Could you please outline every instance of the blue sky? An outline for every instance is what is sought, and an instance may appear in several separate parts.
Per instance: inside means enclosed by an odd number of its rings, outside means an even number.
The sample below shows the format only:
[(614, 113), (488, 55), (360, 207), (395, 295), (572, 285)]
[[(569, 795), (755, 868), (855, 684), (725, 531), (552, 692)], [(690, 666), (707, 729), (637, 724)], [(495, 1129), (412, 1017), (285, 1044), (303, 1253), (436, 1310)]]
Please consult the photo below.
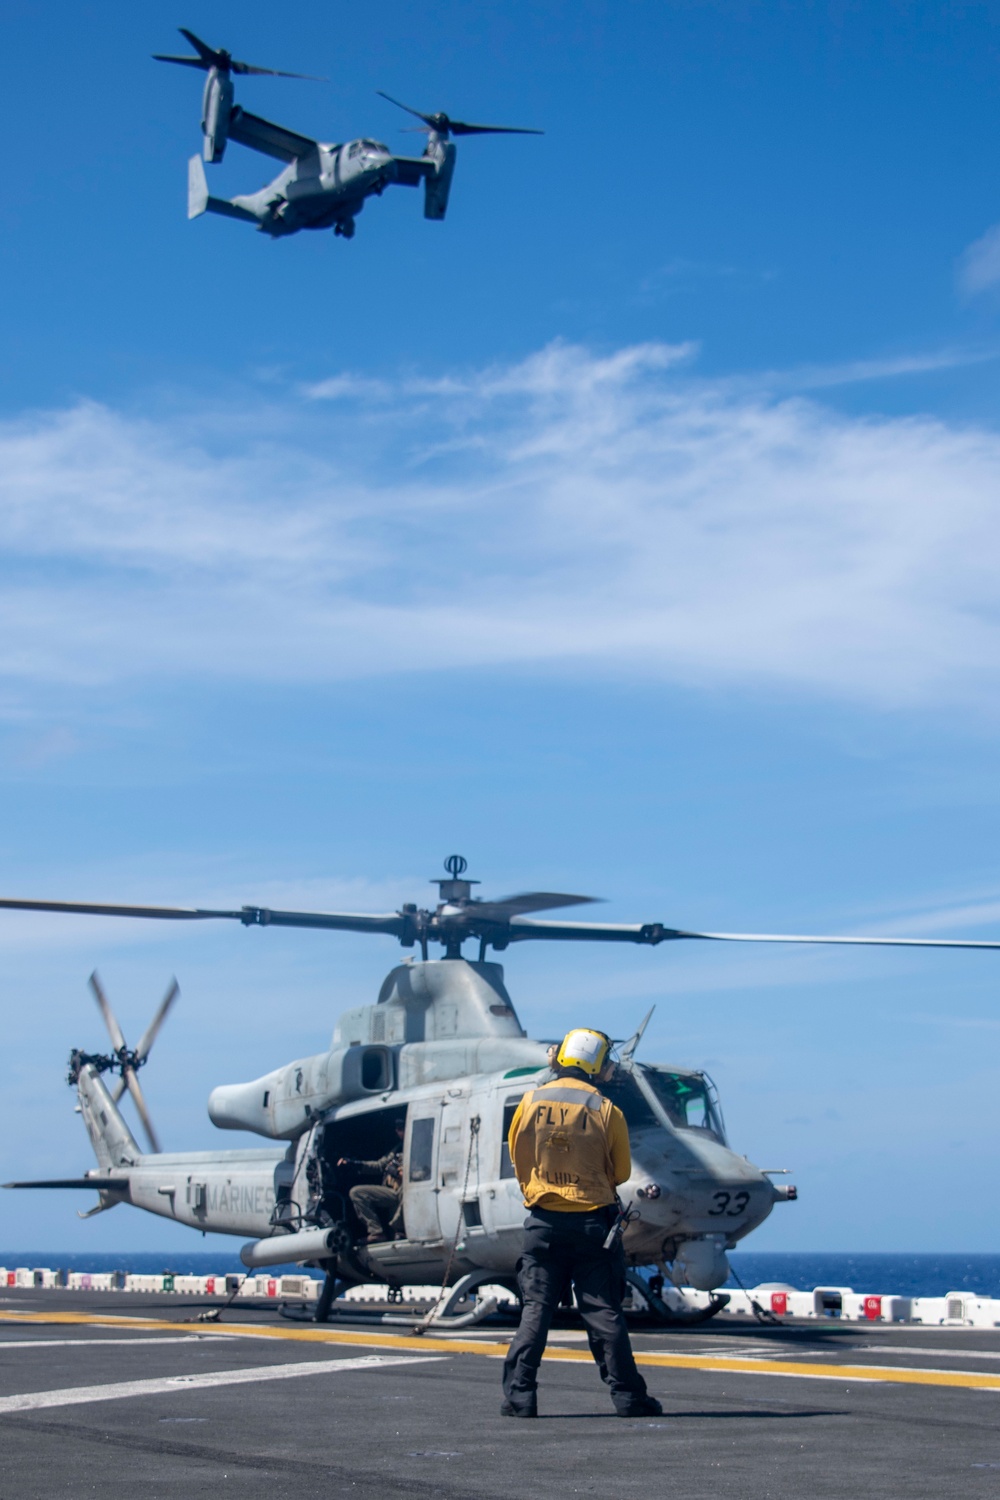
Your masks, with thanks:
[[(198, 904), (380, 908), (425, 897), (446, 853), (463, 851), (487, 894), (540, 886), (606, 896), (606, 917), (728, 930), (1000, 936), (998, 686), (1000, 186), (995, 18), (989, 6), (692, 4), (382, 5), (376, 15), (305, 3), (286, 21), (262, 4), (31, 6), (7, 10), (9, 190), (0, 209), (5, 354), (0, 375), (0, 883), (9, 895)], [(994, 1250), (998, 1220), (990, 1168), (1000, 1082), (999, 960), (988, 954), (714, 948), (557, 952), (523, 946), (505, 956), (509, 985), (530, 1032), (550, 1036), (583, 1018), (625, 1035), (655, 1000), (646, 1054), (714, 1072), (735, 1146), (762, 1165), (794, 1167), (801, 1201), (775, 1212), (752, 1248)], [(3, 1176), (64, 1174), (89, 1164), (63, 1073), (69, 1047), (103, 1040), (85, 978), (97, 966), (132, 1038), (176, 971), (183, 995), (144, 1079), (166, 1145), (205, 1147), (208, 1090), (324, 1047), (339, 1010), (373, 997), (397, 950), (381, 939), (12, 916), (0, 920)], [(447, 223), (425, 223), (417, 194), (397, 190), (365, 209), (351, 244), (320, 233), (275, 244), (230, 221), (185, 221), (186, 158), (198, 148), (199, 76), (148, 61), (178, 44), (178, 23), (256, 63), (329, 75), (328, 85), (250, 78), (238, 90), (252, 109), (329, 140), (371, 134), (406, 153), (420, 147), (377, 87), (428, 110), (546, 129), (544, 137), (463, 141)], [(5, 1202), (9, 1246), (169, 1248), (183, 1239), (127, 1210), (80, 1225), (68, 1195)], [(233, 146), (213, 179), (228, 193), (261, 186), (269, 163)]]

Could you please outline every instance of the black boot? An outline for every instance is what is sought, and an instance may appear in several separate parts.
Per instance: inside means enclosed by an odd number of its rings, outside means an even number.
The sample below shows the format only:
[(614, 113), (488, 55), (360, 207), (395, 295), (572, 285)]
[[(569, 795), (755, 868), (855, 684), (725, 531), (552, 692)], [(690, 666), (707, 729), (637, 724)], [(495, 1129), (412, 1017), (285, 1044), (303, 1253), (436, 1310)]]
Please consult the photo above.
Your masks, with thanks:
[(524, 1403), (514, 1403), (505, 1398), (501, 1406), (501, 1414), (508, 1417), (527, 1418), (537, 1418), (537, 1403), (533, 1398)]
[(620, 1417), (628, 1418), (663, 1415), (663, 1408), (656, 1399), (649, 1396), (635, 1394), (614, 1398), (616, 1414)]

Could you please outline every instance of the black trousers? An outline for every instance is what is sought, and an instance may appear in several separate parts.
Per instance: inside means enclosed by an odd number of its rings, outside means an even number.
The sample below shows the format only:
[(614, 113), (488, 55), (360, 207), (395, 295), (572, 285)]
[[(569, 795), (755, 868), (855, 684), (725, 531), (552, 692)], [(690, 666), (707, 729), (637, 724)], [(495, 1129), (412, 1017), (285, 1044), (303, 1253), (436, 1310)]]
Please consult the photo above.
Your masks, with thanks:
[(579, 1310), (586, 1326), (591, 1352), (617, 1406), (647, 1392), (645, 1382), (637, 1370), (621, 1305), (624, 1286), (624, 1261), (620, 1251), (605, 1251), (602, 1246), (614, 1218), (614, 1209), (591, 1212), (557, 1212), (535, 1209), (526, 1220), (523, 1251), (517, 1271), (523, 1307), (520, 1323), (504, 1363), (503, 1386), (505, 1397), (515, 1406), (534, 1405), (538, 1371), (555, 1310), (573, 1285)]

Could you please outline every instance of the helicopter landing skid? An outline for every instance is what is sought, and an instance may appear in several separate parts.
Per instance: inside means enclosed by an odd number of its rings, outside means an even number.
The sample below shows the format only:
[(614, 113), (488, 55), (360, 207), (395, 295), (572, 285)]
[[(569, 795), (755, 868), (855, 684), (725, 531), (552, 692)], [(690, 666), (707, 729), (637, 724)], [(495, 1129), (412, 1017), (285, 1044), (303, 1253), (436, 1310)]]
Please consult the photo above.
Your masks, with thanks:
[(728, 1305), (730, 1298), (726, 1293), (716, 1293), (705, 1306), (683, 1311), (672, 1307), (654, 1292), (638, 1272), (630, 1270), (625, 1273), (629, 1285), (637, 1291), (658, 1325), (673, 1327), (690, 1327), (706, 1322)]
[[(419, 1314), (369, 1312), (363, 1304), (338, 1302), (340, 1295), (352, 1285), (329, 1273), (314, 1314), (310, 1320), (319, 1322), (346, 1321), (405, 1327), (418, 1334), (428, 1329), (465, 1328), (478, 1323), (496, 1311), (497, 1299), (493, 1296), (482, 1299), (469, 1311), (462, 1313), (454, 1311), (480, 1284), (496, 1282), (496, 1272), (479, 1272), (462, 1277), (453, 1287), (444, 1290), (428, 1313)], [(283, 1315), (301, 1320), (306, 1314), (282, 1308)]]

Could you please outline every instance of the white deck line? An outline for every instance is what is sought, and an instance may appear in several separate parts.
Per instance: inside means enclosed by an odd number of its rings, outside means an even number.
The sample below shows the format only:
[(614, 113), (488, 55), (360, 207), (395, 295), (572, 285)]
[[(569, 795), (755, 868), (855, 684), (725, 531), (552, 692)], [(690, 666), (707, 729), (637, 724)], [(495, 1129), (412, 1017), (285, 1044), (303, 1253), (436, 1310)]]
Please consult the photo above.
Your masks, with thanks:
[(0, 1397), (0, 1415), (143, 1396), (182, 1393), (186, 1391), (295, 1378), (303, 1376), (366, 1370), (371, 1368), (435, 1362), (448, 1356), (375, 1356), (355, 1358), (299, 1362), (189, 1375), (119, 1382), (109, 1384), (66, 1388)]
[(46, 1339), (42, 1338), (17, 1340), (0, 1338), (0, 1351), (6, 1348), (26, 1348), (49, 1349), (56, 1347), (98, 1347), (171, 1344), (185, 1344), (210, 1341), (223, 1342), (226, 1335), (206, 1333), (192, 1333), (183, 1335), (144, 1335), (121, 1338), (79, 1339)]

